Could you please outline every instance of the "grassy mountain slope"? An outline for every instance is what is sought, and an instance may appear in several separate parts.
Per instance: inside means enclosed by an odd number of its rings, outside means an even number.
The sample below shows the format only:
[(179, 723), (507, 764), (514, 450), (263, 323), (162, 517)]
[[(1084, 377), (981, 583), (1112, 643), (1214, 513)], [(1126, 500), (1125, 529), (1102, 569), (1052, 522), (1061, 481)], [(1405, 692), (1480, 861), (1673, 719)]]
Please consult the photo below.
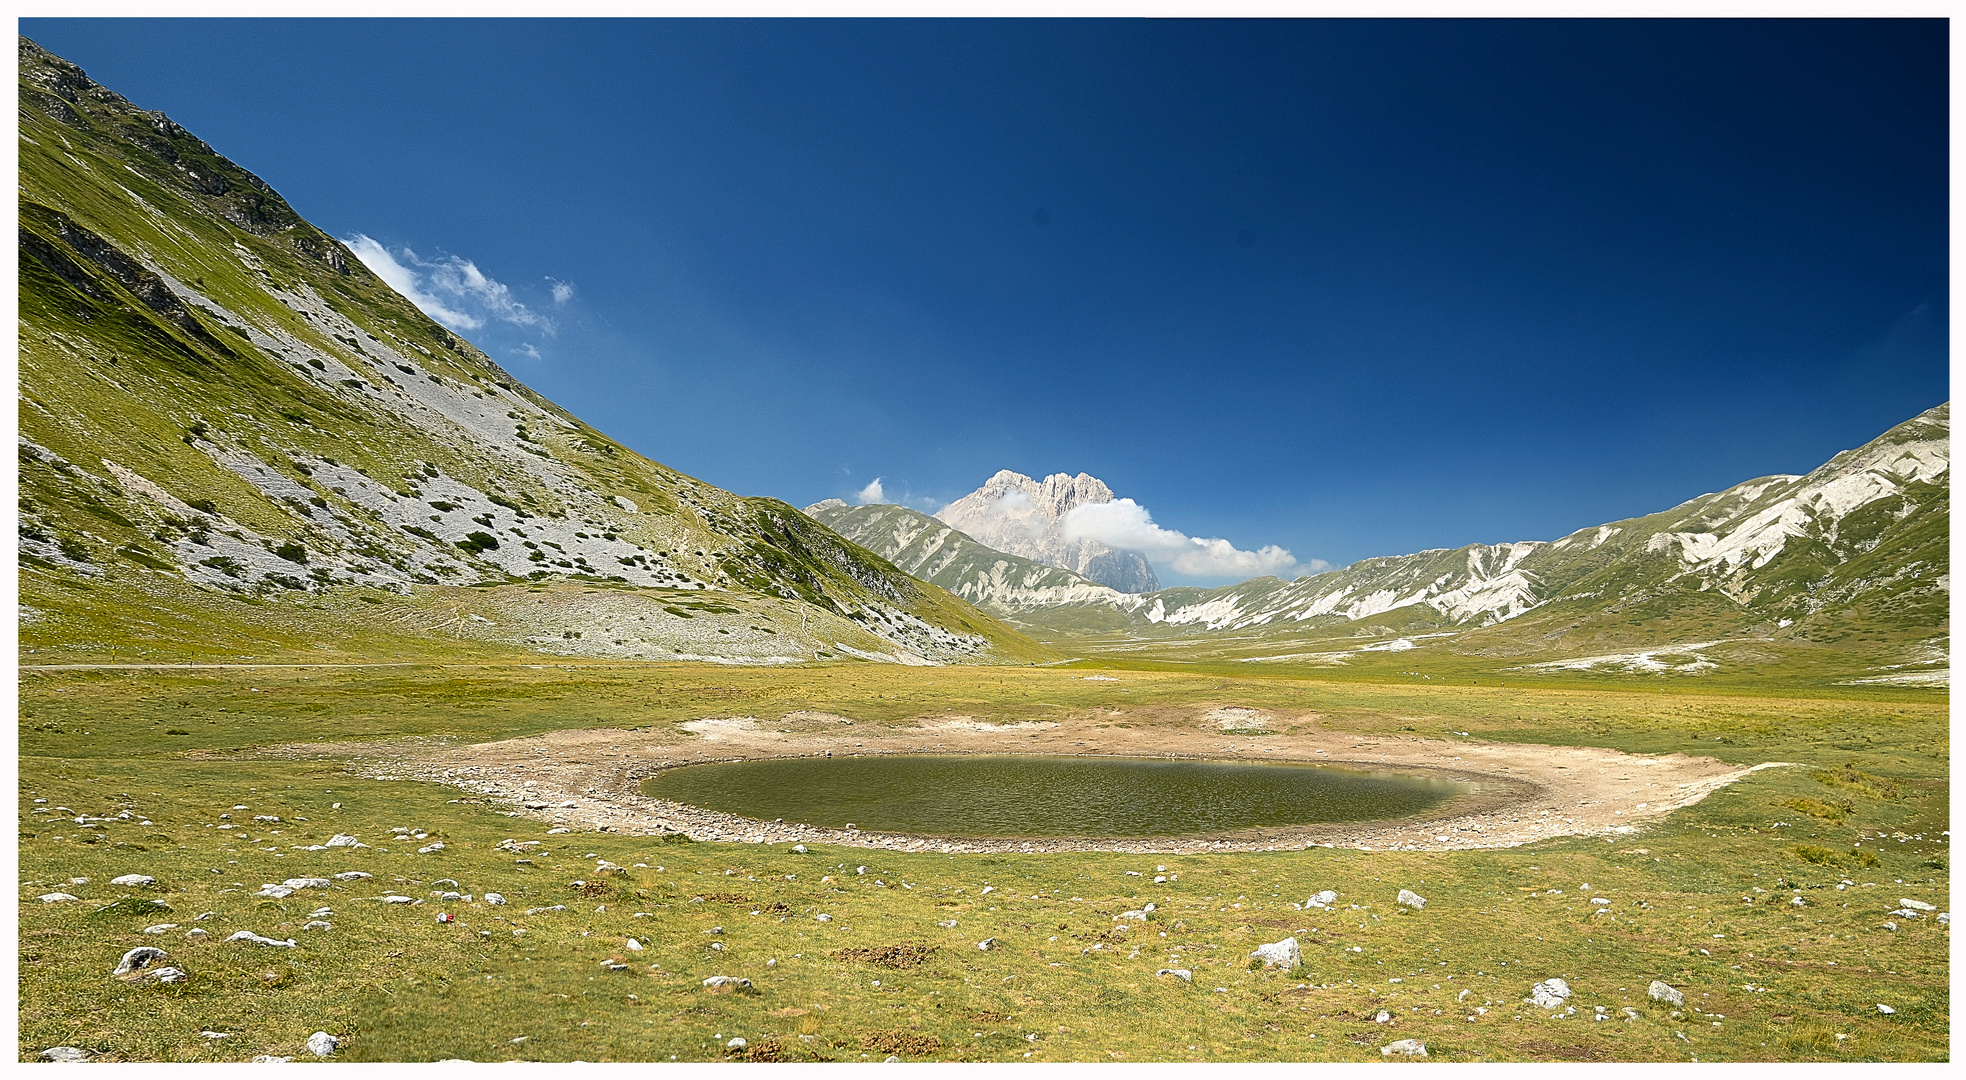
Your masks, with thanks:
[(159, 113), (145, 111), (89, 80), (78, 67), (20, 40), (20, 540), (23, 649), (39, 659), (225, 654), (349, 640), (410, 649), (437, 632), (465, 651), (524, 647), (579, 654), (781, 662), (855, 654), (904, 662), (1029, 659), (1047, 652), (959, 599), (917, 581), (778, 500), (741, 498), (636, 455), (534, 393), (472, 346), (424, 316), (259, 180)]

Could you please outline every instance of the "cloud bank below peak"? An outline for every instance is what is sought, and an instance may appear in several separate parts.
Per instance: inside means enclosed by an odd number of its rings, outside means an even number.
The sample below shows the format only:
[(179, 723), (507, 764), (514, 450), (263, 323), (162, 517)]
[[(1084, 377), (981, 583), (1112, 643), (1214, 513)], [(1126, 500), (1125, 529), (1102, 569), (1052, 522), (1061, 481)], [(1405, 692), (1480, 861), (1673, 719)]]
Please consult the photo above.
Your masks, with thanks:
[(1253, 551), (1239, 549), (1226, 539), (1194, 537), (1155, 524), (1147, 508), (1126, 497), (1107, 502), (1078, 505), (1067, 512), (1062, 523), (1065, 537), (1071, 540), (1094, 540), (1113, 549), (1139, 552), (1153, 563), (1184, 576), (1196, 578), (1245, 578), (1264, 575), (1286, 576), (1292, 571), (1323, 572), (1331, 567), (1321, 559), (1301, 564), (1290, 551), (1277, 545), (1266, 545)]

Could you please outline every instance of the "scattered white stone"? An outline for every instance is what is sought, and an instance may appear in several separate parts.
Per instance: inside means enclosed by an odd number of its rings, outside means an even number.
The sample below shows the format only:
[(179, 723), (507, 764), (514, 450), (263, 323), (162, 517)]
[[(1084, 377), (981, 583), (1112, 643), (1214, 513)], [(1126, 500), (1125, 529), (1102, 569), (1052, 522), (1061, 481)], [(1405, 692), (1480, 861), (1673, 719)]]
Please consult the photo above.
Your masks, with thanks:
[(626, 939), (626, 948), (632, 951), (644, 951), (644, 946), (636, 939), (631, 937)]
[(793, 853), (803, 854), (808, 853), (808, 848), (802, 844), (798, 844), (790, 849)]
[(1896, 1011), (1892, 1006), (1880, 1003), (1875, 1006), (1879, 1013), (1886, 1015), (1893, 1015)]
[(215, 1040), (220, 1039), (224, 1039), (233, 1037), (232, 1033), (220, 1032), (212, 1030), (204, 1030), (200, 1032), (202, 1037)]
[(1149, 913), (1144, 910), (1129, 910), (1121, 913), (1115, 917), (1115, 921), (1127, 920), (1129, 921), (1144, 922), (1148, 920)]
[(1297, 967), (1301, 959), (1300, 947), (1293, 935), (1279, 942), (1259, 945), (1249, 956), (1262, 961), (1265, 967), (1279, 966), (1288, 970)]
[(1404, 1039), (1395, 1041), (1379, 1049), (1382, 1056), (1391, 1056), (1395, 1054), (1426, 1058), (1428, 1054), (1425, 1044), (1413, 1039)]
[(1333, 890), (1323, 890), (1307, 899), (1304, 905), (1309, 908), (1324, 909), (1334, 902), (1338, 896)]
[(1172, 976), (1192, 984), (1193, 978), (1193, 972), (1189, 969), (1164, 968), (1156, 971), (1156, 976)]
[(1381, 1010), (1376, 1015), (1373, 1022), (1380, 1024), (1385, 1024), (1391, 1022), (1392, 1017), (1389, 1011)]
[(297, 890), (311, 888), (328, 888), (331, 884), (328, 878), (315, 877), (287, 878), (283, 883), (286, 887)]
[(506, 900), (501, 894), (494, 892), (487, 892), (483, 898), (486, 903), (492, 905), (502, 905), (506, 904)]
[(445, 846), (443, 842), (439, 841), (418, 849), (417, 853), (424, 854), (445, 850)]
[(301, 928), (304, 931), (319, 930), (324, 931), (333, 930), (332, 924), (324, 920), (316, 919), (303, 924)]
[(127, 887), (142, 887), (154, 884), (156, 879), (152, 876), (139, 874), (128, 874), (111, 879), (110, 884)]
[(1652, 1000), (1663, 1002), (1675, 1007), (1683, 1007), (1685, 1003), (1684, 995), (1681, 991), (1659, 980), (1653, 980), (1648, 987), (1648, 997)]
[(990, 951), (999, 947), (1002, 943), (997, 939), (993, 937), (982, 940), (976, 944), (976, 948), (980, 951)]
[(322, 1031), (317, 1031), (310, 1036), (306, 1043), (307, 1050), (316, 1057), (326, 1057), (335, 1053), (339, 1041), (335, 1035)]
[(344, 881), (361, 880), (368, 879), (374, 877), (371, 873), (359, 871), (347, 871), (333, 875), (334, 880)]
[(1908, 898), (1901, 898), (1899, 902), (1902, 907), (1924, 912), (1931, 912), (1936, 910), (1936, 905), (1926, 902)]
[(1592, 898), (1591, 903), (1595, 905), (1609, 905), (1613, 902), (1609, 898), (1601, 897)]
[(833, 920), (830, 914), (821, 913), (814, 916), (817, 922), (829, 922)]
[(158, 924), (146, 927), (141, 931), (145, 934), (162, 934), (177, 928), (178, 924), (167, 923), (163, 924)]
[(753, 985), (750, 979), (719, 975), (704, 979), (702, 985), (706, 988), (714, 989), (723, 988), (747, 988)]
[(1426, 899), (1408, 889), (1400, 889), (1395, 900), (1397, 904), (1416, 910), (1423, 910), (1427, 902)]
[(257, 896), (278, 899), (283, 899), (292, 895), (295, 891), (294, 889), (283, 885), (270, 883), (263, 885), (261, 889), (253, 895)]
[(1941, 912), (1935, 917), (1935, 921), (1941, 925), (1949, 925), (1949, 913), (1945, 912)]
[(324, 846), (330, 848), (342, 847), (363, 848), (369, 846), (358, 841), (356, 837), (344, 834), (336, 834), (327, 841)]
[(298, 943), (293, 939), (280, 940), (262, 936), (247, 930), (240, 930), (227, 938), (225, 942), (248, 942), (271, 947), (296, 948)]
[(35, 899), (43, 903), (55, 903), (73, 901), (78, 900), (76, 896), (62, 892), (55, 892), (41, 895)]
[(188, 974), (181, 969), (169, 966), (165, 966), (146, 970), (135, 975), (130, 980), (134, 982), (153, 982), (169, 984), (182, 983), (188, 979)]
[(390, 894), (381, 898), (382, 902), (386, 904), (411, 904), (415, 903), (414, 898), (397, 894)]
[(742, 1049), (748, 1046), (748, 1041), (742, 1037), (732, 1037), (726, 1044), (728, 1049)]
[(202, 942), (208, 940), (209, 936), (208, 932), (202, 929), (195, 928), (186, 932), (182, 937), (188, 942)]
[(557, 827), (547, 830), (547, 835), (564, 834), (573, 831), (567, 827)]
[(120, 976), (127, 975), (150, 966), (153, 962), (167, 957), (168, 953), (163, 949), (153, 946), (140, 946), (127, 951), (113, 971), (111, 975)]
[(88, 1053), (78, 1048), (65, 1046), (46, 1048), (39, 1055), (50, 1062), (63, 1063), (78, 1063), (87, 1061), (89, 1057)]
[(526, 914), (529, 916), (543, 913), (564, 911), (566, 909), (564, 905), (552, 905), (550, 906), (538, 907), (527, 909)]
[(1549, 1009), (1560, 1008), (1572, 993), (1565, 980), (1558, 978), (1551, 978), (1532, 987), (1530, 1002), (1540, 1008)]

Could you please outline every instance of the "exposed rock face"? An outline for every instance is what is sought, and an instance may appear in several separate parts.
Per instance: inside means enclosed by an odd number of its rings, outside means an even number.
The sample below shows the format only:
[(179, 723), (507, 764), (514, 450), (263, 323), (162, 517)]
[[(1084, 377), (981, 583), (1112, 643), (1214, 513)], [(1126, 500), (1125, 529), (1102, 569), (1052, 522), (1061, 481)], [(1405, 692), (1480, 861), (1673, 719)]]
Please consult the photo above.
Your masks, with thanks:
[(1115, 550), (1098, 541), (1067, 539), (1063, 527), (1065, 515), (1078, 506), (1114, 502), (1115, 495), (1105, 483), (1087, 474), (1052, 474), (1041, 482), (1009, 470), (1001, 470), (976, 491), (949, 505), (935, 516), (993, 549), (1072, 571), (1092, 581), (1125, 593), (1155, 592), (1161, 585), (1146, 559), (1137, 553)]

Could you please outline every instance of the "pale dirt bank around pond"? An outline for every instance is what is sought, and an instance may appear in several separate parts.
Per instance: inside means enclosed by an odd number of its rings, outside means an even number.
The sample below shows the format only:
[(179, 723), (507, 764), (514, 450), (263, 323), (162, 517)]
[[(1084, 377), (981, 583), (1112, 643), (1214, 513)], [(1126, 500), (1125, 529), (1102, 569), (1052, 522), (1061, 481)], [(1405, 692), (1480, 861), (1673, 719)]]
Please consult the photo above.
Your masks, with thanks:
[[(1606, 749), (1345, 733), (1325, 730), (1291, 717), (1292, 735), (1267, 732), (1276, 715), (1238, 706), (1179, 708), (1183, 724), (1120, 728), (1093, 717), (999, 725), (951, 714), (924, 715), (911, 726), (875, 726), (820, 712), (798, 711), (773, 720), (741, 715), (691, 720), (674, 730), (577, 729), (474, 745), (412, 741), (287, 747), (281, 755), (351, 758), (375, 778), (429, 780), (519, 807), (529, 816), (574, 829), (641, 834), (682, 831), (694, 839), (762, 843), (810, 842), (895, 850), (955, 852), (1048, 852), (1078, 850), (1150, 853), (1287, 850), (1314, 844), (1362, 850), (1434, 851), (1510, 847), (1558, 836), (1624, 836), (1773, 762), (1742, 769), (1708, 757), (1634, 755)], [(888, 754), (1036, 754), (1310, 763), (1411, 773), (1466, 785), (1470, 791), (1427, 814), (1395, 820), (1266, 828), (1205, 837), (1061, 838), (963, 838), (829, 828), (755, 820), (645, 796), (641, 782), (664, 768), (763, 758)]]

